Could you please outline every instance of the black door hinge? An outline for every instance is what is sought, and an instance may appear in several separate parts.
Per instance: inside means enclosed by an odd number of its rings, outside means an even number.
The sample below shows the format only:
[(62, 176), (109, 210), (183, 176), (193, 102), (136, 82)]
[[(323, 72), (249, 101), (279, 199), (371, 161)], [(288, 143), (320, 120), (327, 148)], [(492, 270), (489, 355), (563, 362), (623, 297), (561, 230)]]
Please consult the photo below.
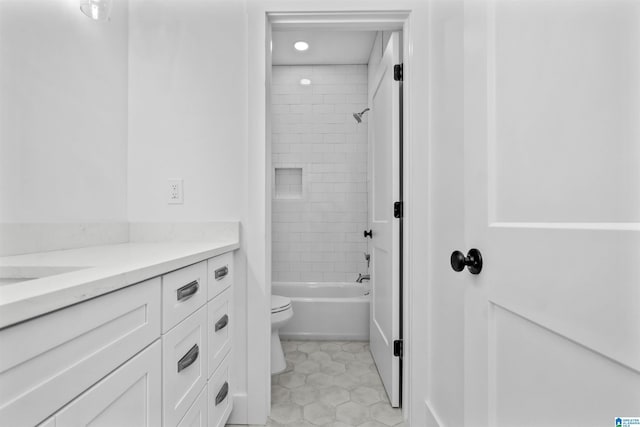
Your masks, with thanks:
[(394, 340), (393, 345), (393, 353), (395, 357), (403, 357), (403, 340)]
[(394, 65), (394, 80), (397, 81), (403, 81), (403, 64), (398, 64)]
[(394, 202), (394, 218), (402, 218), (403, 216), (403, 203), (400, 201), (396, 202)]

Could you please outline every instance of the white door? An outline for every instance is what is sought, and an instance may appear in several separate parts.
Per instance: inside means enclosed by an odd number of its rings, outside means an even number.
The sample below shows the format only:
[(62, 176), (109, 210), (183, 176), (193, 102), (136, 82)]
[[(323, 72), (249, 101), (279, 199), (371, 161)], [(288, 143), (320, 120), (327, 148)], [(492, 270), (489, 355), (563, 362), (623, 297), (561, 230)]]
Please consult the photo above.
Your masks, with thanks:
[(640, 2), (624, 0), (590, 1), (465, 1), (465, 212), (466, 248), (480, 248), (485, 262), (481, 274), (460, 273), (467, 287), (465, 314), (465, 426), (614, 426), (614, 416), (640, 417)]
[(400, 125), (399, 82), (394, 80), (394, 65), (399, 63), (399, 33), (393, 33), (389, 39), (374, 78), (371, 83), (370, 148), (370, 223), (372, 234), (370, 245), (371, 259), (371, 275), (372, 293), (370, 323), (370, 346), (372, 354), (391, 403), (395, 407), (399, 406), (400, 361), (393, 353), (394, 340), (399, 339), (400, 328), (399, 267), (399, 220), (394, 218), (393, 206), (395, 201), (399, 200), (400, 167), (399, 145)]
[(128, 427), (156, 427), (161, 425), (161, 344), (158, 340), (77, 398), (55, 415), (55, 425), (59, 426)]

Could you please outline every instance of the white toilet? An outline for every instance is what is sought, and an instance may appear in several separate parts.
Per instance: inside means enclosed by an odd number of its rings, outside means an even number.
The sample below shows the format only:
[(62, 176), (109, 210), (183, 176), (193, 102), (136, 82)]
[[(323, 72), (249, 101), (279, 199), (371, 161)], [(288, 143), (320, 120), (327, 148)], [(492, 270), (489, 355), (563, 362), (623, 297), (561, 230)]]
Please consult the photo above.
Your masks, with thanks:
[(293, 311), (290, 298), (276, 295), (272, 295), (271, 300), (271, 374), (273, 375), (283, 372), (286, 368), (286, 363), (283, 350), (279, 336), (279, 329), (287, 323), (293, 316)]

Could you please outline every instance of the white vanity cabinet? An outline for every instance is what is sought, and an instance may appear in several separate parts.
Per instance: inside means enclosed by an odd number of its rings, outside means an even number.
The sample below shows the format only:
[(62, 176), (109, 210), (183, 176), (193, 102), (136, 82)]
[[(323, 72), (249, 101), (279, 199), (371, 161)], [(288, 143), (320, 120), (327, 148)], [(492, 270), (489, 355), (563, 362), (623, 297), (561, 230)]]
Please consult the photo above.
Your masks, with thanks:
[(232, 410), (230, 367), (232, 315), (232, 285), (233, 254), (229, 252), (153, 278), (5, 328), (0, 330), (0, 426), (20, 427), (25, 426), (61, 427), (74, 426), (134, 426), (151, 427), (200, 426), (224, 426)]
[(61, 427), (101, 426), (108, 427), (155, 427), (161, 425), (161, 372), (160, 343), (157, 341), (135, 356), (121, 367), (106, 377), (81, 395), (56, 414), (55, 419), (55, 427)]
[[(233, 253), (227, 253), (209, 260), (163, 276), (163, 316), (166, 312), (173, 319), (171, 323), (162, 322), (171, 329), (163, 329), (162, 341), (163, 351), (163, 426), (185, 425), (187, 419), (200, 420), (205, 409), (201, 408), (206, 394), (207, 406), (207, 425), (224, 425), (229, 416), (231, 409), (230, 379), (228, 373), (228, 364), (223, 366), (223, 360), (231, 352), (232, 304)], [(197, 281), (199, 285), (198, 292), (191, 290), (191, 295), (180, 302), (177, 296), (181, 289), (194, 285)], [(214, 388), (216, 396), (210, 398)], [(198, 295), (202, 290), (204, 297)]]
[(11, 327), (0, 330), (0, 425), (16, 427), (36, 425), (65, 405), (158, 338), (160, 334), (160, 278), (155, 278), (100, 297), (92, 299)]
[(206, 427), (208, 424), (208, 410), (207, 391), (207, 387), (204, 387), (187, 413), (181, 421), (178, 427)]

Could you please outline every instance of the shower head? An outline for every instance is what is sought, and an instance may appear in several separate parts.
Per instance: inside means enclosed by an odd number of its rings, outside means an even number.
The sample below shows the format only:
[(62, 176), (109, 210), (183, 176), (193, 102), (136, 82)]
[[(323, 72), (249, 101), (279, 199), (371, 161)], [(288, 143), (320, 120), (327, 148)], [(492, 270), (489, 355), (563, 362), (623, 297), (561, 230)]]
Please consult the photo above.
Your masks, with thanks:
[(371, 109), (367, 108), (362, 111), (363, 112), (357, 113), (353, 113), (353, 116), (357, 123), (361, 123), (362, 121), (362, 116)]

